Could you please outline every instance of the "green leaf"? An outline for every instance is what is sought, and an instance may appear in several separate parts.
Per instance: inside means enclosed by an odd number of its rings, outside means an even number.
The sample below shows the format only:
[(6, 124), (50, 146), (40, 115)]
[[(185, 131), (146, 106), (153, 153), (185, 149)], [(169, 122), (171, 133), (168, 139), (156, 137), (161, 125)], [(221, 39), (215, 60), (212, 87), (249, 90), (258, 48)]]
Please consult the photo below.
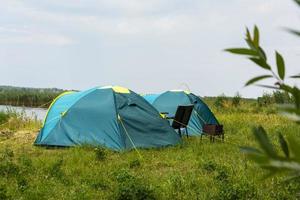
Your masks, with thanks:
[(266, 62), (266, 61), (260, 58), (255, 58), (251, 57), (253, 58), (248, 58), (256, 64), (265, 69), (270, 70), (271, 70), (271, 68)]
[(284, 160), (271, 160), (269, 166), (275, 168), (282, 170), (295, 171), (299, 172), (300, 170), (300, 163), (289, 160), (288, 161)]
[(300, 6), (300, 0), (294, 0), (299, 6)]
[(258, 84), (256, 86), (262, 87), (270, 89), (279, 90), (280, 88), (273, 86), (266, 85)]
[(300, 36), (300, 31), (292, 29), (287, 29), (289, 32), (297, 36)]
[(247, 55), (254, 56), (258, 56), (258, 53), (255, 51), (251, 49), (243, 48), (229, 48), (231, 49), (226, 49), (224, 50), (234, 54)]
[(297, 87), (296, 86), (292, 87), (288, 85), (284, 84), (281, 84), (280, 87), (280, 89), (289, 93), (294, 97), (295, 104), (297, 109), (300, 109), (300, 89)]
[(283, 151), (286, 157), (289, 158), (289, 150), (288, 145), (286, 141), (281, 133), (279, 133), (279, 140), (281, 147), (281, 148)]
[(266, 61), (267, 61), (267, 57), (264, 51), (261, 47), (258, 47), (258, 52), (260, 57), (264, 59)]
[(298, 122), (300, 122), (300, 109), (297, 109), (296, 105), (292, 104), (288, 104), (284, 105), (278, 105), (280, 112), (280, 114), (288, 118), (293, 121)]
[(240, 149), (243, 153), (250, 154), (261, 154), (263, 153), (259, 150), (255, 148), (251, 147), (240, 147)]
[(289, 77), (291, 78), (300, 78), (300, 74), (297, 75), (291, 76)]
[(269, 161), (269, 157), (265, 155), (261, 154), (253, 154), (249, 153), (248, 155), (247, 153), (247, 157), (252, 160), (258, 164), (262, 166), (262, 165), (266, 165)]
[(300, 89), (298, 87), (294, 86), (292, 89), (292, 93), (291, 93), (294, 98), (295, 102), (296, 108), (300, 110)]
[(270, 142), (268, 138), (267, 134), (265, 130), (262, 126), (260, 126), (258, 127), (253, 129), (253, 134), (254, 134), (256, 139), (260, 145), (260, 146), (264, 151), (266, 154), (272, 158), (278, 158), (277, 154), (273, 146)]
[(287, 139), (289, 146), (290, 151), (291, 153), (291, 157), (297, 161), (300, 162), (300, 150), (299, 146), (300, 146), (299, 140), (296, 140), (298, 139), (294, 136), (288, 136)]
[(278, 74), (281, 79), (284, 80), (285, 76), (285, 65), (284, 60), (280, 53), (279, 54), (276, 50), (276, 59)]
[(246, 36), (247, 40), (251, 41), (252, 43), (252, 40), (250, 32), (248, 28), (246, 28)]
[(245, 86), (248, 86), (258, 81), (268, 78), (273, 77), (270, 75), (264, 75), (260, 76), (253, 78), (246, 83)]
[(278, 109), (283, 112), (296, 114), (300, 116), (300, 110), (296, 108), (297, 107), (293, 104), (281, 104), (276, 107), (280, 108)]
[(254, 45), (258, 48), (259, 46), (259, 30), (257, 26), (255, 26), (254, 29), (254, 36), (253, 41)]
[(264, 175), (263, 176), (261, 179), (262, 180), (268, 179), (269, 178), (274, 177), (277, 172), (277, 170), (273, 170)]
[(280, 89), (291, 94), (293, 94), (293, 88), (290, 86), (285, 84), (281, 84), (280, 87)]
[(298, 179), (300, 176), (300, 171), (296, 171), (296, 172), (289, 173), (289, 177), (288, 175), (284, 180), (285, 181), (290, 181), (294, 179)]
[(247, 38), (245, 40), (249, 47), (251, 49), (255, 51), (257, 51), (257, 47), (254, 45), (253, 41), (252, 41)]
[(283, 112), (281, 114), (285, 117), (292, 121), (296, 122), (296, 123), (300, 124), (300, 115), (295, 114), (291, 113)]

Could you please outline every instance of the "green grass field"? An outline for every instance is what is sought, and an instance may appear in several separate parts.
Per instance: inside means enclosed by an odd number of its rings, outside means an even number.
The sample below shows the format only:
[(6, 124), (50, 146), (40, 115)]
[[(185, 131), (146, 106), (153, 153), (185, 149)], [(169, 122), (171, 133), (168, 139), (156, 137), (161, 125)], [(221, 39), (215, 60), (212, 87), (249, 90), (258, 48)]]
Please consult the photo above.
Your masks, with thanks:
[(249, 145), (253, 146), (257, 145), (251, 132), (252, 126), (263, 125), (269, 133), (274, 143), (278, 144), (277, 135), (280, 131), (283, 135), (296, 134), (300, 136), (300, 127), (276, 114), (272, 108), (265, 109), (252, 107), (248, 104), (236, 109), (231, 109), (226, 111), (214, 110), (217, 117), (225, 127), (225, 142), (210, 143), (209, 138), (185, 138), (182, 145), (160, 149), (138, 150), (142, 156), (140, 159), (135, 150), (119, 153), (100, 148), (85, 147), (56, 149), (51, 149), (36, 147), (32, 145), (41, 123), (36, 121), (11, 119), (10, 124), (0, 127), (0, 199), (147, 199), (291, 199), (296, 199), (300, 188), (300, 183), (293, 181), (286, 182), (283, 177), (277, 176), (266, 179), (262, 179), (266, 172), (247, 159), (240, 151), (239, 146)]

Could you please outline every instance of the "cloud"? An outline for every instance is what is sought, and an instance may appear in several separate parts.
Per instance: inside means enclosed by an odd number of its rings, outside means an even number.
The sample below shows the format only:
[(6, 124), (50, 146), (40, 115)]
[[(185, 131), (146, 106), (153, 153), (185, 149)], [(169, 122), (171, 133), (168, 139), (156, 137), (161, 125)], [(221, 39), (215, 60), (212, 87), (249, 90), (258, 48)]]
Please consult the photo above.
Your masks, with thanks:
[[(182, 70), (186, 77), (190, 77), (187, 83), (195, 90), (203, 95), (235, 92), (244, 85), (244, 81), (257, 74), (252, 65), (243, 59), (221, 52), (225, 48), (245, 45), (242, 39), (245, 26), (252, 27), (255, 23), (260, 27), (262, 44), (272, 56), (274, 48), (286, 55), (286, 61), (291, 61), (290, 66), (297, 66), (298, 55), (293, 56), (293, 52), (299, 48), (298, 40), (282, 31), (278, 30), (281, 26), (296, 27), (299, 21), (297, 8), (292, 1), (274, 0), (263, 1), (259, 0), (229, 0), (225, 1), (215, 0), (149, 0), (42, 0), (7, 0), (0, 3), (0, 66), (6, 66), (4, 71), (8, 75), (3, 77), (2, 82), (13, 81), (9, 74), (19, 73), (19, 68), (27, 67), (25, 72), (27, 79), (22, 79), (23, 72), (16, 81), (19, 85), (36, 83), (37, 85), (78, 88), (82, 88), (96, 84), (118, 84), (130, 86), (138, 90), (144, 91), (148, 88), (159, 91), (176, 87), (182, 82)], [(54, 74), (47, 73), (41, 78), (37, 76), (38, 72), (42, 73), (51, 67)], [(217, 81), (212, 81), (208, 74), (212, 74), (217, 77)], [(69, 82), (64, 77), (71, 76)], [(250, 95), (257, 94), (253, 89)], [(59, 48), (67, 45), (71, 45), (66, 48)], [(45, 49), (43, 45), (49, 45)], [(115, 73), (122, 70), (122, 73)]]
[(27, 29), (28, 28), (16, 28), (0, 27), (0, 43), (3, 44), (31, 44), (48, 45), (63, 46), (73, 44), (75, 43), (75, 41), (68, 37), (58, 34), (56, 34)]
[[(187, 30), (187, 25), (196, 26), (190, 23), (194, 21), (188, 14), (179, 12), (177, 11), (181, 9), (181, 3), (172, 4), (172, 2), (168, 0), (163, 1), (155, 0), (151, 1), (137, 0), (133, 0), (129, 2), (125, 2), (120, 0), (108, 1), (98, 1), (90, 0), (81, 5), (79, 1), (43, 1), (43, 3), (38, 3), (41, 1), (30, 1), (26, 3), (15, 0), (10, 1), (12, 2), (0, 5), (0, 13), (1, 11), (8, 13), (16, 18), (17, 23), (22, 23), (37, 24), (37, 26), (47, 29), (51, 26), (74, 28), (80, 31), (92, 31), (110, 35), (135, 35), (152, 34), (156, 35), (165, 34), (169, 34), (175, 31), (182, 31)], [(104, 12), (104, 14), (98, 14), (102, 12), (83, 13), (69, 12), (70, 9), (79, 7), (79, 5), (83, 8), (88, 7), (89, 10), (95, 7)], [(65, 8), (64, 12), (56, 10), (61, 3)], [(109, 14), (103, 10), (108, 10), (112, 12)], [(45, 7), (45, 5), (49, 6), (50, 8)], [(22, 22), (18, 21), (22, 18)], [(110, 14), (115, 12), (115, 15)], [(46, 23), (47, 27), (44, 26)]]

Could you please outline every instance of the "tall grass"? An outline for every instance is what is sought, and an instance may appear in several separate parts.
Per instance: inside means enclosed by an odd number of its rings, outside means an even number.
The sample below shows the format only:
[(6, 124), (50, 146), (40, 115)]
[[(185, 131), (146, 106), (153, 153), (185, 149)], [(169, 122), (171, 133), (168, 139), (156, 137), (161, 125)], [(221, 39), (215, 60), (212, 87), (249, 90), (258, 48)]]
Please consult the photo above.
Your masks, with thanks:
[(35, 117), (33, 116), (30, 117), (26, 115), (25, 110), (18, 112), (16, 109), (8, 107), (6, 111), (1, 111), (0, 114), (0, 131), (13, 131), (28, 130), (26, 131), (38, 130), (41, 126), (42, 122)]
[[(212, 107), (220, 122), (224, 124), (225, 130), (225, 142), (210, 143), (204, 136), (203, 140), (197, 137), (185, 138), (182, 145), (160, 149), (139, 149), (143, 159), (139, 159), (135, 151), (129, 151), (117, 153), (103, 148), (79, 147), (74, 148), (48, 149), (31, 145), (37, 133), (35, 129), (39, 126), (34, 127), (25, 134), (21, 127), (13, 131), (14, 136), (2, 140), (0, 146), (0, 199), (118, 199), (297, 199), (296, 195), (300, 188), (300, 183), (296, 182), (286, 183), (282, 176), (261, 180), (265, 172), (250, 161), (240, 152), (239, 146), (255, 146), (256, 144), (251, 132), (252, 125), (262, 124), (270, 132), (280, 131), (285, 135), (293, 134), (300, 136), (299, 126), (274, 113), (268, 113), (263, 110), (252, 112), (256, 107), (250, 102), (242, 102), (239, 107), (243, 112), (231, 107), (220, 109)], [(276, 134), (270, 138), (279, 146)], [(30, 125), (25, 125), (30, 130)]]

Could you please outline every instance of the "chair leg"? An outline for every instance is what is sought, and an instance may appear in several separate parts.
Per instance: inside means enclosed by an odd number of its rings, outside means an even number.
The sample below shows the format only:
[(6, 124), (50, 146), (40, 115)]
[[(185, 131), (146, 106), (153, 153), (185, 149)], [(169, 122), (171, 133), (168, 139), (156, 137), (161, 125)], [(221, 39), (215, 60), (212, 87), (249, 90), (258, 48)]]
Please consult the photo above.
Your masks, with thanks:
[(185, 128), (186, 132), (187, 139), (189, 137), (188, 134), (188, 130), (189, 129)]
[(179, 128), (178, 130), (180, 138), (182, 137), (181, 133), (181, 129)]

